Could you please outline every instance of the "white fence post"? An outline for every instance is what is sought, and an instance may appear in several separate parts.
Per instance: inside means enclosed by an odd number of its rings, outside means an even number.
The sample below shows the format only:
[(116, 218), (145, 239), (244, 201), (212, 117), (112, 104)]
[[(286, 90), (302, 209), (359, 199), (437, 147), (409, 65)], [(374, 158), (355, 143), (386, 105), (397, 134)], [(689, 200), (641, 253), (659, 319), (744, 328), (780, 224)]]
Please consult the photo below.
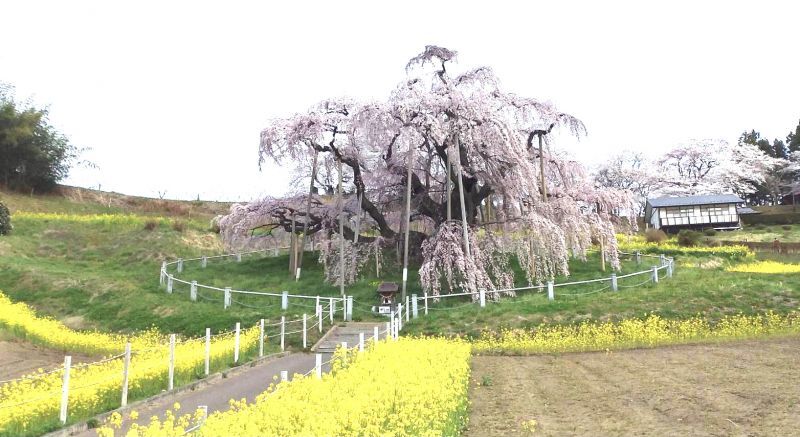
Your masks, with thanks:
[(205, 376), (208, 376), (210, 372), (210, 354), (211, 336), (211, 332), (210, 328), (206, 328), (205, 349), (205, 366), (204, 368)]
[(193, 301), (193, 302), (197, 300), (197, 282), (198, 281), (194, 280), (191, 282), (190, 289), (190, 300)]
[(427, 315), (428, 315), (428, 295), (426, 291), (424, 294), (424, 314)]
[(481, 289), (479, 292), (480, 307), (485, 307), (486, 303), (486, 298), (485, 300), (486, 295), (485, 294), (485, 290)]
[(239, 358), (240, 344), (240, 322), (236, 322), (235, 329), (234, 355), (234, 363), (238, 363)]
[(657, 284), (659, 280), (658, 275), (658, 268), (657, 266), (653, 266), (652, 271), (652, 281)]
[(618, 291), (618, 286), (617, 277), (616, 273), (612, 273), (610, 278), (611, 286), (612, 291)]
[(280, 339), (281, 351), (285, 351), (285, 316), (281, 316), (280, 335)]
[(637, 265), (641, 264), (641, 253), (640, 251), (636, 251), (635, 254), (636, 263)]
[(378, 326), (374, 326), (373, 329), (373, 340), (376, 344), (379, 340), (379, 328)]
[(224, 309), (230, 308), (232, 300), (231, 291), (231, 287), (226, 287), (224, 291)]
[(201, 267), (205, 269), (207, 266), (207, 256), (203, 256), (201, 259)]
[(659, 258), (660, 262), (661, 267), (662, 266), (666, 265), (666, 258), (664, 254), (660, 254)]
[(318, 294), (316, 297), (316, 301), (315, 308), (319, 307), (320, 305), (320, 297)]
[(280, 372), (280, 381), (283, 382), (287, 382), (288, 380), (288, 371), (283, 370), (281, 371)]
[(418, 315), (418, 299), (416, 294), (412, 294), (411, 296), (412, 308), (412, 317), (417, 319)]
[(177, 272), (179, 273), (183, 272), (183, 259), (181, 258), (179, 258), (177, 262)]
[(670, 278), (673, 276), (673, 259), (669, 259), (667, 265), (667, 277)]
[(287, 310), (288, 308), (288, 291), (284, 291), (282, 292), (281, 303), (281, 309), (283, 310)]
[(127, 406), (129, 371), (131, 352), (131, 343), (127, 341), (125, 348), (124, 358), (123, 365), (123, 375), (121, 395), (121, 407)]
[(168, 389), (169, 391), (173, 390), (174, 386), (174, 374), (175, 348), (176, 334), (170, 334), (169, 347), (169, 362)]
[(348, 320), (351, 321), (352, 321), (353, 311), (353, 296), (351, 295), (349, 296), (348, 297)]
[(160, 285), (163, 286), (165, 281), (167, 264), (166, 261), (162, 261), (162, 264), (160, 274)]
[(301, 274), (301, 268), (299, 267), (297, 268), (296, 269), (295, 280), (296, 282), (299, 281)]
[(359, 332), (359, 351), (363, 353), (364, 349), (365, 337), (364, 332)]
[(259, 357), (263, 357), (264, 353), (264, 319), (262, 318), (259, 323)]
[(342, 298), (342, 302), (343, 308), (342, 307), (343, 313), (343, 321), (347, 321), (348, 320), (347, 317), (347, 296), (345, 296)]
[(321, 334), (323, 327), (323, 311), (322, 306), (318, 305), (317, 305), (316, 309), (317, 307), (318, 328), (318, 329)]
[(554, 285), (553, 281), (548, 281), (547, 284), (548, 301), (553, 301), (554, 299)]
[(303, 348), (305, 349), (307, 346), (307, 316), (304, 312), (302, 322), (303, 327), (302, 338)]
[(322, 355), (318, 353), (315, 356), (315, 372), (317, 379), (320, 379), (322, 375)]
[(402, 328), (403, 314), (403, 304), (401, 303), (399, 304), (398, 304), (397, 325), (397, 329), (398, 333)]
[(166, 292), (170, 294), (173, 292), (173, 279), (172, 275), (167, 274), (167, 288)]
[(71, 356), (67, 355), (69, 356), (65, 356), (64, 365), (64, 371), (62, 385), (62, 393), (60, 407), (60, 416), (59, 416), (61, 424), (65, 424), (67, 419), (67, 410), (68, 402), (69, 384), (70, 376), (71, 360)]
[(410, 300), (408, 295), (406, 295), (405, 304), (405, 310), (406, 308), (405, 315), (405, 321), (409, 321), (410, 315), (409, 316), (410, 304), (409, 306)]
[(242, 257), (241, 253), (237, 253), (236, 256), (236, 260), (237, 262), (241, 262), (242, 261)]
[(334, 321), (335, 306), (335, 302), (333, 298), (329, 298), (329, 318), (331, 323), (335, 322)]
[(389, 322), (386, 322), (386, 337), (384, 338), (388, 338), (393, 335), (392, 332), (392, 325), (391, 321), (392, 319), (391, 317)]

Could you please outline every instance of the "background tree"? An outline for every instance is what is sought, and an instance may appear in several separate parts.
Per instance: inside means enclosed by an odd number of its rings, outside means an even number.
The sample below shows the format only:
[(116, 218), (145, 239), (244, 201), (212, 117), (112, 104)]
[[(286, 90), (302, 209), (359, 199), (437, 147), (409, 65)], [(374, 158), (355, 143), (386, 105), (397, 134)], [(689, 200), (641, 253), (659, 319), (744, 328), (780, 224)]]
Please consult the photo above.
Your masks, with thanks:
[(791, 132), (787, 135), (786, 142), (789, 153), (800, 152), (800, 120), (794, 132)]
[(0, 184), (14, 190), (30, 190), (39, 192), (48, 191), (55, 187), (57, 182), (67, 176), (70, 168), (76, 161), (81, 151), (69, 143), (68, 139), (49, 124), (47, 110), (33, 107), (32, 105), (15, 101), (12, 87), (0, 83), (0, 157)]
[(792, 142), (792, 133), (787, 138), (786, 143), (779, 139), (774, 139), (772, 143), (761, 137), (759, 132), (752, 130), (748, 132), (743, 132), (738, 141), (740, 147), (748, 145), (756, 146), (769, 157), (776, 159), (766, 173), (763, 181), (754, 181), (755, 190), (745, 194), (747, 202), (754, 205), (777, 204), (793, 182), (793, 173), (788, 168), (790, 156), (792, 152), (787, 144)]
[(764, 184), (767, 174), (782, 165), (784, 160), (767, 155), (761, 147), (748, 143), (743, 143), (733, 146), (722, 140), (694, 140), (676, 147), (669, 151), (656, 161), (658, 172), (657, 192), (662, 195), (690, 195), (734, 193), (744, 196), (757, 192), (760, 184)]
[(652, 165), (642, 153), (631, 151), (624, 151), (599, 165), (595, 171), (594, 179), (600, 186), (632, 191), (637, 203), (637, 215), (643, 215), (646, 200), (657, 184), (658, 180)]
[[(513, 281), (513, 270), (507, 266), (511, 255), (516, 255), (530, 282), (566, 272), (569, 254), (583, 258), (593, 239), (603, 241), (612, 265), (618, 265), (614, 224), (615, 214), (623, 213), (632, 219), (634, 206), (630, 192), (596, 186), (576, 161), (551, 148), (552, 135), (561, 130), (580, 137), (586, 131), (579, 119), (557, 110), (552, 104), (502, 91), (492, 70), (484, 66), (453, 76), (448, 70), (457, 52), (431, 45), (407, 64), (408, 79), (397, 86), (386, 101), (363, 103), (345, 99), (324, 100), (305, 113), (272, 121), (261, 133), (260, 162), (268, 160), (301, 168), (302, 177), (309, 178), (315, 157), (319, 170), (308, 196), (301, 194), (233, 206), (231, 213), (219, 222), (227, 244), (252, 243), (256, 230), (279, 228), (289, 233), (305, 228), (317, 237), (328, 279), (336, 278), (344, 261), (347, 280), (354, 279), (368, 256), (403, 242), (402, 234), (407, 231), (415, 255), (422, 263), (420, 274), (424, 288), (437, 294), (443, 281), (450, 291), (456, 287), (471, 291), (508, 287)], [(337, 180), (341, 176), (345, 195), (340, 198), (319, 193), (330, 192), (325, 180)], [(410, 226), (404, 225), (406, 185), (410, 184)], [(541, 149), (534, 141), (543, 138)]]

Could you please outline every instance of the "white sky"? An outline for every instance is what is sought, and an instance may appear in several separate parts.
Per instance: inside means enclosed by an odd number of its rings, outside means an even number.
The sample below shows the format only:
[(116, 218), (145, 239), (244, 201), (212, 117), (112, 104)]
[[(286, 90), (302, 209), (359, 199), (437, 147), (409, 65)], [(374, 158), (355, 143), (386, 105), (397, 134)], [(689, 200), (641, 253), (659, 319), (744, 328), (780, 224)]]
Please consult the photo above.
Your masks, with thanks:
[(65, 183), (146, 196), (165, 190), (167, 197), (242, 200), (287, 190), (287, 172), (272, 165), (259, 174), (257, 166), (258, 135), (268, 119), (305, 110), (322, 98), (346, 95), (366, 99), (383, 99), (405, 75), (405, 62), (431, 43), (459, 51), (459, 67), (492, 66), (507, 90), (552, 102), (586, 122), (590, 136), (568, 148), (589, 163), (626, 148), (657, 153), (688, 138), (722, 138), (733, 142), (743, 130), (757, 129), (770, 138), (783, 138), (800, 120), (800, 71), (796, 22), (800, 8), (790, 1), (584, 2), (414, 2), (217, 2), (104, 2), (0, 0), (0, 31), (4, 43), (0, 51), (0, 80), (16, 85), (18, 98), (33, 97), (34, 103), (51, 107), (51, 121), (77, 145), (93, 148), (85, 157), (97, 163), (99, 170), (75, 169)]

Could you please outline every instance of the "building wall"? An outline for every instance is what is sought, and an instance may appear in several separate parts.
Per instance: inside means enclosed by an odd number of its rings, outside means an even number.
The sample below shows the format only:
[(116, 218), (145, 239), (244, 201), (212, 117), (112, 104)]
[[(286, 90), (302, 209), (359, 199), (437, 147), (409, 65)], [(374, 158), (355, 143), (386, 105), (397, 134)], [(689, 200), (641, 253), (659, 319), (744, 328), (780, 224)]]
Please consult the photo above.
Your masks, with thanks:
[(736, 209), (736, 204), (703, 205), (684, 206), (661, 208), (658, 209), (659, 227), (674, 226), (701, 225), (706, 224), (710, 225), (726, 223), (738, 223), (739, 219)]

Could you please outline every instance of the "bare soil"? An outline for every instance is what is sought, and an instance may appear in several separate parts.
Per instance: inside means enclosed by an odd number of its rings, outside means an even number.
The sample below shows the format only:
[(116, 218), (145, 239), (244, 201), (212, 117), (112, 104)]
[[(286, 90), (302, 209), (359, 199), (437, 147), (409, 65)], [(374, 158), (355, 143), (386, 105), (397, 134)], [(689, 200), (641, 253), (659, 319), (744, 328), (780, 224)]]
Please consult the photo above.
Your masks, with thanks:
[(800, 429), (800, 338), (704, 345), (693, 345), (623, 351), (518, 357), (496, 356), (474, 356), (472, 363), (473, 380), (470, 389), (471, 411), (467, 436), (532, 435), (523, 426), (524, 422), (536, 420), (535, 435), (637, 436), (641, 435), (742, 436), (764, 435), (775, 436), (797, 435)]
[[(17, 378), (26, 374), (30, 374), (40, 368), (46, 370), (50, 370), (62, 366), (64, 362), (64, 356), (68, 354), (62, 351), (53, 350), (40, 347), (27, 342), (8, 340), (0, 338), (0, 380), (5, 380)], [(94, 361), (98, 358), (90, 357), (78, 354), (72, 354), (72, 363), (78, 363)]]

